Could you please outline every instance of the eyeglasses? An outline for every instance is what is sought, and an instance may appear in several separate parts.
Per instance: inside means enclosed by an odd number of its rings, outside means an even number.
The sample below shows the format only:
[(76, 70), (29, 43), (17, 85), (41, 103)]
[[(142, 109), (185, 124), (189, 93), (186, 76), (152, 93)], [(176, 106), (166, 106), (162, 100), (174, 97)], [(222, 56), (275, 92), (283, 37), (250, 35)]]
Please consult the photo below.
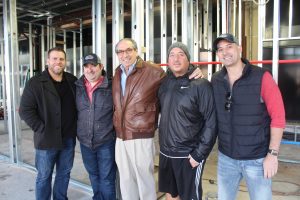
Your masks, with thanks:
[(125, 50), (118, 50), (115, 52), (119, 55), (123, 55), (124, 53), (129, 54), (131, 54), (132, 53), (134, 49), (133, 48), (129, 48)]
[(231, 107), (232, 103), (232, 93), (230, 92), (229, 91), (226, 95), (225, 110), (229, 112), (230, 112)]

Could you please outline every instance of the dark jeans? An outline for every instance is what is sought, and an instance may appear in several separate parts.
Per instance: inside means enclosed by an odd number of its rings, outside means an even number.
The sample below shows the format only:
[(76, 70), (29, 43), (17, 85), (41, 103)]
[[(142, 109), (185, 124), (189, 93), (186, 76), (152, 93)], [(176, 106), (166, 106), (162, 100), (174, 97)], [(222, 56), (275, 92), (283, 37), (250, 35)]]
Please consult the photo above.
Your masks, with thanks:
[(90, 180), (93, 190), (94, 195), (92, 200), (115, 200), (116, 198), (115, 183), (116, 175), (115, 152), (115, 140), (103, 144), (95, 149), (91, 149), (81, 144), (80, 144), (83, 161), (85, 167), (89, 175)]
[(56, 174), (54, 183), (53, 188), (53, 200), (67, 200), (67, 193), (71, 170), (73, 166), (74, 156), (74, 150), (76, 142), (75, 138), (71, 138), (64, 141), (64, 148), (61, 150), (49, 149), (51, 150), (42, 150), (36, 149), (35, 164), (37, 170), (36, 187), (36, 200), (51, 200), (51, 192), (52, 188), (51, 186), (52, 178), (52, 174), (54, 169), (54, 165), (56, 165)]

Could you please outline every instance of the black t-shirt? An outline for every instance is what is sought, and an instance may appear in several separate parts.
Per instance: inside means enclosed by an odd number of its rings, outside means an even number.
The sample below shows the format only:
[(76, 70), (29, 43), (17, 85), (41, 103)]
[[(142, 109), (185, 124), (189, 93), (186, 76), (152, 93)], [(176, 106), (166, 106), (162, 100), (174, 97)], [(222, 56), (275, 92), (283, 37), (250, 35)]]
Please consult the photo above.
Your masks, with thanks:
[(71, 132), (69, 132), (73, 129), (72, 127), (74, 126), (73, 123), (76, 122), (76, 106), (75, 99), (70, 86), (65, 77), (63, 75), (63, 78), (61, 82), (56, 81), (52, 79), (53, 82), (57, 92), (59, 94), (61, 101), (61, 115), (62, 135), (63, 139), (65, 139), (70, 137), (75, 134)]

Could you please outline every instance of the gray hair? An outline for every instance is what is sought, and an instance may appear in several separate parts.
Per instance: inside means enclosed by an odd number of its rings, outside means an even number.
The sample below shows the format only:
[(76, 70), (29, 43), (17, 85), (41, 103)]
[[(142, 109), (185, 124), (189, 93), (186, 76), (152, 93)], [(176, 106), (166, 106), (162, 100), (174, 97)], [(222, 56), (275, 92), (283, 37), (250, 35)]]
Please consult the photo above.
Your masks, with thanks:
[(119, 41), (115, 46), (115, 51), (117, 54), (118, 48), (119, 43), (123, 41), (127, 41), (131, 43), (132, 44), (132, 48), (135, 50), (139, 49), (137, 48), (137, 44), (136, 41), (130, 38), (124, 38), (120, 40)]

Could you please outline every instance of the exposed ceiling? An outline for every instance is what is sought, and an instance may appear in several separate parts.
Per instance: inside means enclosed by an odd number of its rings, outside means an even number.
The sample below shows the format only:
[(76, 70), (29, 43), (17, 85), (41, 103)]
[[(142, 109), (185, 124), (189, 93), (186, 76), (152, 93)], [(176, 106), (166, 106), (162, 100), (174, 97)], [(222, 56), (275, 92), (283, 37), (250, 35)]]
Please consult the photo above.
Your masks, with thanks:
[[(81, 19), (84, 26), (91, 26), (92, 20), (91, 21), (92, 7), (92, 0), (16, 0), (17, 6), (17, 14), (18, 22), (29, 23), (41, 25), (47, 25), (47, 19), (49, 18), (52, 22), (52, 26), (58, 29), (62, 28), (67, 29), (74, 29), (79, 28), (80, 20)], [(111, 21), (112, 9), (112, 0), (106, 0), (106, 11), (107, 19)], [(130, 0), (124, 0), (124, 13), (130, 12), (131, 2)], [(3, 5), (4, 4), (0, 3), (0, 12), (3, 16)]]

